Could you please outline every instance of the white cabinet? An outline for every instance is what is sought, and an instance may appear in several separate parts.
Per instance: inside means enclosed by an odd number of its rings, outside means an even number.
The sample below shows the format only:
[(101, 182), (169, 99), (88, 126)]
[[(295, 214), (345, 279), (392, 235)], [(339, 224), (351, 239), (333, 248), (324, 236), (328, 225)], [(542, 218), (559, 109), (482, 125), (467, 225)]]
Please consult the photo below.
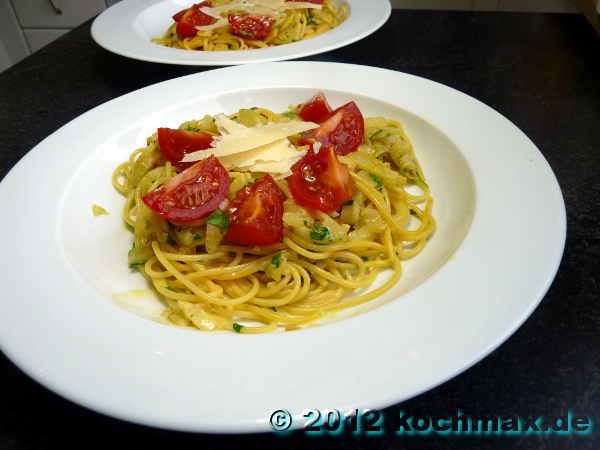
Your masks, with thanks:
[(0, 0), (0, 72), (24, 58), (29, 54), (29, 49), (26, 42), (11, 4), (8, 0)]
[(0, 72), (51, 42), (65, 33), (103, 11), (107, 7), (115, 3), (119, 0), (0, 0)]
[(45, 46), (70, 30), (68, 29), (26, 29), (24, 31), (25, 37), (27, 41), (32, 52), (34, 52)]
[(77, 26), (104, 10), (106, 8), (106, 4), (104, 0), (11, 0), (20, 23), (23, 28), (72, 28)]

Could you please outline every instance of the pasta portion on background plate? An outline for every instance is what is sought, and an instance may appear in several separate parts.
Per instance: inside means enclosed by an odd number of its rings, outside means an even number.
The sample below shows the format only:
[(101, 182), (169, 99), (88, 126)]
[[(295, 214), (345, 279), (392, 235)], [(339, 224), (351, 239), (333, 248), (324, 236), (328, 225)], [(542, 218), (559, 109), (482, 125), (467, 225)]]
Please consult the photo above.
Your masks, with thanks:
[(326, 32), (336, 27), (348, 17), (348, 5), (340, 0), (212, 0), (198, 3), (173, 15), (174, 22), (161, 38), (152, 39), (154, 43), (169, 47), (189, 50), (220, 51), (243, 50), (288, 44), (310, 38)]
[[(432, 214), (433, 200), (411, 143), (399, 121), (379, 117), (365, 118), (354, 101), (332, 110), (323, 94), (317, 94), (309, 101), (280, 114), (261, 108), (243, 109), (229, 116), (222, 114), (182, 123), (178, 129), (161, 128), (113, 172), (113, 186), (126, 197), (123, 218), (135, 236), (128, 260), (130, 266), (142, 272), (168, 306), (162, 317), (169, 323), (208, 331), (227, 330), (242, 333), (257, 333), (296, 329), (315, 323), (327, 315), (368, 302), (390, 289), (401, 278), (401, 261), (417, 256), (437, 227)], [(383, 285), (368, 290), (382, 270), (390, 273)]]

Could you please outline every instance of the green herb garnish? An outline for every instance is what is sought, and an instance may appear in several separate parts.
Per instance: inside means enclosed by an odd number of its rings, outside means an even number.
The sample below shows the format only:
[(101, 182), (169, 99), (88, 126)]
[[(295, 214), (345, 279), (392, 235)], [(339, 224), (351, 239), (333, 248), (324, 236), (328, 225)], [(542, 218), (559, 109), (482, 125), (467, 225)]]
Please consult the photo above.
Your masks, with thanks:
[(233, 327), (232, 325), (233, 330), (237, 333), (241, 333), (244, 326), (237, 323), (233, 323)]
[(201, 235), (199, 233), (195, 233), (193, 236), (194, 241), (195, 240), (199, 240), (201, 239)]
[(410, 215), (417, 216), (417, 214), (414, 210), (410, 210)]
[(256, 39), (255, 38), (254, 34), (245, 30), (241, 29), (237, 30), (237, 31), (241, 36), (247, 37), (252, 39)]
[(345, 204), (344, 202), (343, 206), (349, 206), (354, 204), (354, 200), (352, 199), (348, 200)]
[(416, 183), (422, 187), (424, 186), (427, 189), (429, 189), (429, 187), (425, 180), (421, 174), (421, 173), (417, 171), (416, 176), (417, 180)]
[(369, 174), (370, 178), (372, 179), (375, 184), (376, 189), (381, 190), (383, 184), (382, 180), (375, 175), (373, 174)]
[(141, 262), (137, 262), (129, 263), (129, 268), (131, 268), (133, 269), (137, 267), (142, 266), (145, 264), (145, 261), (139, 261)]
[(199, 129), (191, 125), (189, 125), (186, 127), (186, 131), (197, 132), (199, 131)]
[(311, 13), (313, 12), (308, 12), (308, 17), (307, 24), (310, 25), (316, 25), (316, 23), (315, 16)]
[(281, 114), (281, 115), (287, 118), (289, 118), (291, 119), (296, 117), (297, 115), (297, 113), (293, 111), (287, 111)]
[(169, 234), (166, 239), (166, 241), (169, 245), (173, 246), (177, 245), (177, 243)]
[(372, 140), (374, 139), (385, 130), (382, 129), (377, 130), (375, 133), (374, 133), (371, 135), (369, 139)]
[(280, 268), (279, 267), (282, 261), (282, 252), (278, 253), (274, 256), (273, 257), (270, 264), (276, 268)]
[(273, 306), (269, 308), (271, 309), (271, 310), (275, 312), (277, 312), (277, 308)]
[(208, 224), (213, 225), (219, 228), (223, 229), (227, 229), (229, 225), (229, 218), (224, 211), (220, 210), (215, 210), (212, 214), (208, 216), (207, 221)]
[(319, 223), (315, 223), (310, 233), (310, 237), (315, 241), (320, 241), (327, 240), (331, 241), (331, 234), (328, 228), (324, 226)]

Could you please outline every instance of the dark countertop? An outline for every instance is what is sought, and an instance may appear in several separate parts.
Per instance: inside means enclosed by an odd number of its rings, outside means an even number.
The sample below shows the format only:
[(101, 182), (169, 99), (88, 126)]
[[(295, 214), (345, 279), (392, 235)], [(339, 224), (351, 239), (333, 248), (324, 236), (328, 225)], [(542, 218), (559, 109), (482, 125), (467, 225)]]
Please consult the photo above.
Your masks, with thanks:
[[(402, 410), (430, 415), (448, 414), (458, 409), (470, 414), (562, 415), (568, 411), (600, 421), (600, 310), (599, 293), (600, 231), (600, 39), (583, 17), (575, 15), (539, 14), (423, 12), (395, 11), (387, 24), (378, 33), (348, 47), (305, 59), (356, 63), (388, 68), (426, 77), (458, 89), (490, 105), (518, 125), (541, 149), (557, 176), (563, 190), (568, 214), (568, 233), (565, 254), (556, 279), (539, 308), (507, 342), (480, 363), (442, 386), (386, 411), (389, 415)], [(0, 354), (0, 449), (65, 449), (75, 445), (87, 448), (113, 448), (292, 449), (307, 445), (316, 448), (366, 448), (589, 449), (600, 448), (597, 430), (586, 436), (456, 437), (400, 437), (392, 436), (358, 439), (351, 436), (321, 439), (309, 438), (297, 433), (287, 438), (268, 435), (234, 436), (194, 435), (155, 430), (105, 417), (70, 403), (35, 383)], [(94, 45), (88, 22), (0, 75), (0, 178), (29, 150), (56, 129), (94, 106), (149, 84), (206, 69), (144, 63), (114, 55)]]

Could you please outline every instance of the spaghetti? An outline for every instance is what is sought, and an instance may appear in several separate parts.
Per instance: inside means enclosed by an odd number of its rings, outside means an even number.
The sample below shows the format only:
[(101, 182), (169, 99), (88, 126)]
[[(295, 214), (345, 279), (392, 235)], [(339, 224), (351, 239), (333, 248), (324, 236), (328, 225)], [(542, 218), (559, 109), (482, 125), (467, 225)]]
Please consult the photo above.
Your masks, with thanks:
[(288, 44), (317, 36), (336, 27), (348, 17), (348, 6), (343, 2), (337, 3), (333, 0), (299, 2), (292, 0), (213, 0), (195, 5), (173, 16), (174, 22), (162, 37), (151, 40), (156, 44), (179, 49), (209, 51), (220, 51), (243, 50)]
[[(227, 170), (228, 186), (225, 198), (214, 212), (199, 221), (174, 223), (164, 218), (149, 197), (158, 192), (164, 196), (169, 184), (201, 166), (218, 163), (214, 155), (183, 171), (171, 163), (161, 131), (147, 139), (147, 145), (134, 151), (128, 160), (115, 169), (112, 182), (115, 188), (126, 197), (122, 218), (134, 233), (134, 243), (129, 255), (129, 264), (145, 276), (164, 300), (166, 307), (163, 317), (169, 323), (208, 331), (227, 330), (245, 333), (260, 333), (301, 328), (338, 311), (368, 302), (390, 289), (401, 278), (401, 261), (415, 257), (424, 247), (436, 228), (432, 213), (433, 201), (409, 139), (398, 121), (382, 118), (365, 118), (357, 147), (348, 153), (339, 146), (327, 156), (339, 171), (317, 186), (337, 188), (330, 179), (345, 179), (339, 174), (348, 173), (346, 185), (348, 196), (335, 198), (345, 201), (327, 212), (304, 206), (294, 177), (320, 165), (309, 166), (311, 159), (324, 158), (333, 139), (324, 140), (321, 131), (331, 128), (331, 123), (350, 123), (344, 115), (350, 110), (347, 106), (328, 113), (329, 118), (319, 128), (289, 137), (299, 158), (291, 167), (291, 173), (273, 174), (273, 178), (252, 170)], [(252, 229), (247, 227), (236, 239), (236, 214), (242, 214), (248, 202), (252, 202), (252, 216), (259, 215), (280, 198), (283, 206), (281, 217), (283, 232), (268, 245), (239, 245), (239, 240), (251, 239)], [(227, 119), (251, 129), (269, 124), (299, 122), (299, 108), (295, 106), (281, 115), (261, 108), (239, 111)], [(217, 141), (222, 131), (215, 117), (207, 116), (202, 119), (185, 122), (174, 132), (203, 134)], [(268, 217), (255, 239), (265, 239), (277, 218)], [(381, 271), (390, 271), (390, 276), (382, 286), (367, 291)], [(262, 183), (266, 186), (267, 177), (280, 196), (266, 197), (268, 188), (254, 188)], [(214, 142), (207, 152), (217, 154)], [(321, 141), (305, 142), (312, 135)], [(218, 169), (212, 168), (210, 174), (215, 177)], [(335, 197), (322, 195), (323, 201)]]

